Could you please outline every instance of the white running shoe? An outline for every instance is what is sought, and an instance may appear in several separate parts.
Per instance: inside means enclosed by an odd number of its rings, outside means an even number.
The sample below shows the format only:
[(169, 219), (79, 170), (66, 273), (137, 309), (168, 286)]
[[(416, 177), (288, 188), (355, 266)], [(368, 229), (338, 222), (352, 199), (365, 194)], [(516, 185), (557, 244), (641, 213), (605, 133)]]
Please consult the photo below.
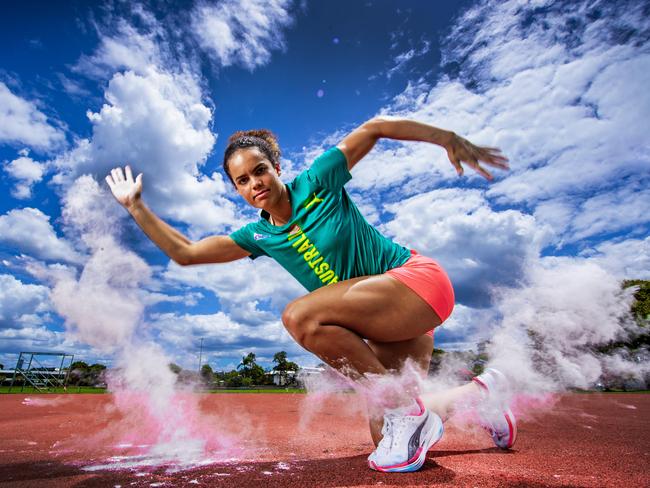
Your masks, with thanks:
[(428, 450), (442, 437), (444, 430), (441, 418), (436, 414), (426, 409), (419, 398), (415, 400), (420, 408), (420, 413), (416, 415), (405, 415), (396, 410), (387, 412), (384, 418), (384, 426), (382, 430), (383, 437), (377, 448), (368, 458), (368, 464), (371, 469), (384, 472), (408, 472), (417, 471), (424, 463)]
[(482, 374), (471, 379), (480, 386), (484, 393), (484, 401), (479, 405), (478, 412), (481, 424), (490, 434), (496, 446), (503, 449), (509, 449), (514, 445), (517, 434), (517, 426), (515, 417), (509, 408), (508, 403), (510, 396), (508, 380), (499, 370), (492, 368), (488, 368)]

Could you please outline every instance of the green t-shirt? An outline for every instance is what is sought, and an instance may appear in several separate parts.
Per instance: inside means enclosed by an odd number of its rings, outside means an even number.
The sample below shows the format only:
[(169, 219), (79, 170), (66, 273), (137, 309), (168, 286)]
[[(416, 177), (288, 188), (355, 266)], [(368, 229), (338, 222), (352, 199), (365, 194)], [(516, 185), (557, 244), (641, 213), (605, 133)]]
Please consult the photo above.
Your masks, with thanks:
[(245, 226), (229, 235), (239, 246), (251, 253), (252, 260), (263, 255), (273, 258), (310, 291), (325, 285), (356, 277), (381, 274), (392, 268), (400, 266), (410, 258), (410, 250), (393, 242), (382, 235), (366, 221), (343, 187), (351, 179), (345, 156), (340, 149), (333, 147), (317, 158), (309, 169), (302, 172), (287, 186), (292, 206), (292, 216), (289, 222), (282, 226), (274, 226), (268, 220), (268, 212), (262, 211), (260, 220)]

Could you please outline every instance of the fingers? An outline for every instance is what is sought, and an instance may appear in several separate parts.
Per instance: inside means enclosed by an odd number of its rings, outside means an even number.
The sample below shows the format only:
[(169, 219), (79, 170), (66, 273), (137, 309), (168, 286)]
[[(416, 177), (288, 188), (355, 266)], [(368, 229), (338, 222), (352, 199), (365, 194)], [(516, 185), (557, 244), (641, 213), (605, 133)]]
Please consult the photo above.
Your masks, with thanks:
[(458, 176), (462, 176), (463, 174), (463, 169), (460, 163), (460, 160), (450, 151), (448, 151), (448, 157), (450, 161), (456, 170)]
[(115, 183), (118, 184), (124, 181), (125, 181), (124, 173), (123, 172), (121, 167), (116, 167), (111, 170), (111, 175)]
[(124, 171), (119, 167), (114, 168), (109, 172), (111, 173), (104, 178), (110, 186), (113, 186), (119, 183), (124, 182), (133, 182), (133, 175), (131, 167), (128, 165), (126, 165)]
[(489, 180), (493, 180), (493, 176), (481, 166), (476, 158), (472, 156), (469, 160), (468, 163), (472, 168), (482, 176)]
[(478, 151), (478, 159), (489, 165), (502, 169), (509, 169), (508, 158), (502, 154), (500, 149), (491, 147), (479, 147), (477, 153)]
[(482, 176), (488, 180), (493, 180), (493, 176), (491, 174), (478, 164), (476, 164), (473, 168)]
[(112, 192), (115, 184), (110, 174), (105, 177), (105, 180), (111, 190)]
[(451, 161), (457, 172), (458, 176), (463, 176), (464, 172), (463, 168), (458, 159), (459, 158), (452, 158)]
[[(104, 178), (106, 182), (112, 191), (113, 191), (116, 186), (117, 185), (123, 182), (132, 183), (134, 182), (132, 170), (130, 166), (126, 165), (123, 172), (121, 167), (114, 168), (109, 172), (111, 173)], [(136, 181), (137, 184), (141, 185), (142, 181), (142, 173), (140, 173), (137, 178)]]
[(126, 181), (128, 182), (132, 182), (133, 180), (132, 170), (131, 169), (129, 165), (126, 165), (125, 169), (126, 177)]

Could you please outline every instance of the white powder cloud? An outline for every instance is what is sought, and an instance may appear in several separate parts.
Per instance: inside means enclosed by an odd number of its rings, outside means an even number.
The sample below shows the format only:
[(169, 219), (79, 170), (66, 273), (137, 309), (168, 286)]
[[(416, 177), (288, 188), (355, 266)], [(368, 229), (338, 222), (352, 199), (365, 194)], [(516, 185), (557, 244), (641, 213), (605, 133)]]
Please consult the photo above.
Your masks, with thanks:
[(631, 374), (642, 379), (650, 370), (647, 364), (633, 364), (622, 355), (602, 355), (594, 347), (627, 338), (629, 331), (638, 328), (628, 315), (631, 301), (631, 290), (622, 291), (619, 279), (595, 263), (579, 259), (550, 257), (530, 265), (527, 271), (525, 286), (515, 289), (503, 290), (498, 309), (503, 318), (490, 346), (491, 362), (509, 374), (517, 383), (519, 389), (532, 392), (549, 391), (573, 387), (589, 388), (606, 372), (610, 374)]
[(96, 181), (87, 176), (81, 176), (68, 190), (63, 199), (64, 206), (62, 214), (65, 224), (77, 234), (90, 251), (90, 257), (84, 261), (81, 273), (51, 269), (40, 269), (46, 278), (53, 283), (51, 298), (56, 311), (64, 318), (70, 337), (106, 352), (112, 352), (128, 343), (133, 334), (143, 310), (143, 306), (137, 290), (150, 279), (150, 268), (144, 261), (133, 253), (121, 247), (116, 240), (114, 210), (104, 204), (106, 193), (101, 191)]
[(65, 141), (65, 136), (62, 130), (54, 126), (48, 121), (48, 117), (39, 109), (36, 103), (27, 100), (11, 92), (5, 83), (0, 82), (0, 119), (2, 123), (0, 127), (0, 143), (23, 144), (37, 149), (46, 151), (53, 150), (61, 146)]

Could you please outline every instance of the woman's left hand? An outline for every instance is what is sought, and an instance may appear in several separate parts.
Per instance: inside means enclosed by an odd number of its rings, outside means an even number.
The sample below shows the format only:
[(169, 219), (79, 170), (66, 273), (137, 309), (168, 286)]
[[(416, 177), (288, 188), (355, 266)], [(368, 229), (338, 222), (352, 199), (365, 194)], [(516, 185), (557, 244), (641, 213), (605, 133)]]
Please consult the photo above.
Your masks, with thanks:
[(462, 164), (467, 164), (477, 172), (488, 180), (492, 180), (493, 176), (484, 168), (479, 164), (481, 162), (493, 167), (506, 170), (509, 169), (508, 160), (501, 152), (499, 148), (477, 146), (455, 133), (450, 133), (452, 134), (443, 145), (447, 152), (449, 159), (456, 169), (459, 176), (463, 176), (464, 170)]

